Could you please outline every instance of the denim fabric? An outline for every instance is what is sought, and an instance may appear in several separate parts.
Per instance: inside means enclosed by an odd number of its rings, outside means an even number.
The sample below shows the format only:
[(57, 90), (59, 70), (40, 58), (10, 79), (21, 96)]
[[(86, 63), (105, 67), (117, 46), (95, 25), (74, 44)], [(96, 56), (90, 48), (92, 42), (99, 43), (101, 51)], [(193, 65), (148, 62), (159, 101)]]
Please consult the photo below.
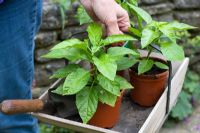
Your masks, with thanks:
[[(41, 12), (42, 0), (5, 0), (0, 6), (0, 103), (4, 100), (13, 99), (31, 99), (31, 86), (33, 78), (34, 64), (33, 65), (34, 42), (34, 37), (39, 26), (41, 18)], [(37, 120), (28, 114), (14, 115), (8, 116), (0, 113), (0, 133), (38, 133)]]

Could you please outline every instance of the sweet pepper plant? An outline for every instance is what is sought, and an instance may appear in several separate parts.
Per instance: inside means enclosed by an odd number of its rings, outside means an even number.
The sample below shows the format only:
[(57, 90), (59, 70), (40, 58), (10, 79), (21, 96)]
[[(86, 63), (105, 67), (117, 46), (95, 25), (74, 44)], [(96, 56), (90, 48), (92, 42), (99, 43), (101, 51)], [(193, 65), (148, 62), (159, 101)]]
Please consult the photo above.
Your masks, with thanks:
[(138, 74), (142, 74), (151, 70), (154, 65), (159, 68), (162, 69), (168, 69), (167, 65), (161, 62), (153, 60), (153, 59), (149, 57), (152, 52), (153, 51), (157, 51), (157, 50), (161, 51), (165, 58), (169, 61), (174, 61), (183, 60), (184, 58), (184, 51), (182, 47), (177, 44), (177, 41), (179, 38), (176, 34), (177, 31), (182, 31), (196, 28), (187, 24), (176, 22), (178, 21), (168, 22), (161, 22), (153, 20), (150, 14), (149, 14), (144, 10), (138, 6), (137, 0), (118, 0), (118, 3), (127, 10), (134, 20), (131, 20), (131, 27), (129, 28), (129, 32), (133, 37), (137, 38), (140, 44), (141, 44), (141, 48), (147, 50), (148, 52), (148, 56), (144, 58), (138, 58), (138, 61), (134, 63), (139, 63), (138, 70)]
[[(120, 89), (129, 89), (134, 87), (129, 83), (122, 77), (116, 75), (117, 69), (122, 70), (124, 66), (120, 65), (117, 61), (125, 56), (123, 55), (129, 55), (133, 57), (138, 56), (138, 53), (134, 52), (134, 51), (124, 47), (114, 47), (106, 48), (109, 44), (126, 41), (131, 41), (135, 39), (128, 35), (113, 35), (108, 37), (104, 39), (102, 38), (103, 34), (102, 29), (100, 25), (95, 23), (91, 23), (87, 29), (88, 35), (88, 39), (81, 41), (75, 38), (66, 40), (56, 45), (46, 55), (42, 56), (46, 58), (57, 59), (64, 58), (70, 61), (70, 64), (65, 67), (58, 70), (50, 78), (61, 78), (65, 79), (64, 83), (62, 84), (55, 90), (53, 92), (63, 96), (68, 95), (76, 95), (76, 105), (78, 109), (80, 117), (81, 117), (83, 122), (86, 123), (89, 121), (96, 111), (99, 101), (114, 107), (117, 98), (120, 94)], [(89, 70), (83, 67), (76, 63), (78, 61), (87, 61), (92, 66)]]

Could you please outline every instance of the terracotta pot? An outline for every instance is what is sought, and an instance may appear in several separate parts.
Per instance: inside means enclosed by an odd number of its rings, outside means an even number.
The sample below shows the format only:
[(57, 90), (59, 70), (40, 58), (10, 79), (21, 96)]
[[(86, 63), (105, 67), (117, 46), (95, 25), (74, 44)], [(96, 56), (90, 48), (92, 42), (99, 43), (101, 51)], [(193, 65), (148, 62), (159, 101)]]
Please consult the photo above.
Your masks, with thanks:
[[(135, 72), (130, 69), (129, 71), (130, 79), (131, 84), (135, 87), (134, 88), (131, 92), (131, 98), (134, 102), (139, 104), (140, 105), (148, 107), (151, 106), (155, 105), (159, 99), (163, 92), (165, 88), (165, 86), (168, 76), (169, 73), (168, 70), (165, 71), (161, 73), (153, 75), (139, 75)], [(156, 60), (158, 60), (157, 58)], [(155, 58), (154, 59), (155, 61)]]
[(114, 107), (112, 107), (106, 104), (101, 104), (103, 103), (99, 102), (98, 107), (96, 112), (89, 122), (89, 124), (100, 127), (105, 128), (111, 128), (118, 122), (120, 115), (120, 108), (123, 95), (124, 91), (122, 91), (120, 96), (118, 97)]

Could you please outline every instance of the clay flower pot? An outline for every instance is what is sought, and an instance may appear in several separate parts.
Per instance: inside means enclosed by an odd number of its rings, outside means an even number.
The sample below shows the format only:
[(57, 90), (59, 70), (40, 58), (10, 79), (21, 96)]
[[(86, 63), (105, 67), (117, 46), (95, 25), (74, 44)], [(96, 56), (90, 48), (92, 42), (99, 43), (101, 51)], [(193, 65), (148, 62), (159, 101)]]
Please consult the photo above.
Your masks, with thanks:
[(121, 95), (118, 97), (114, 107), (112, 107), (106, 104), (101, 104), (103, 103), (99, 102), (96, 113), (94, 115), (89, 122), (89, 124), (100, 127), (105, 128), (111, 128), (118, 122), (120, 115), (120, 108), (123, 95), (124, 91), (125, 90), (121, 91)]
[[(165, 86), (168, 76), (169, 73), (168, 70), (162, 72), (157, 74), (151, 75), (144, 75), (146, 74), (139, 75), (135, 72), (133, 70), (129, 69), (130, 81), (134, 88), (131, 92), (131, 98), (134, 102), (140, 104), (138, 105), (149, 107), (155, 105), (159, 99), (163, 92), (165, 88)], [(156, 59), (157, 60), (161, 61), (161, 60), (162, 59)], [(155, 60), (155, 58), (153, 58), (154, 60)], [(163, 62), (165, 62), (166, 61), (162, 61)]]

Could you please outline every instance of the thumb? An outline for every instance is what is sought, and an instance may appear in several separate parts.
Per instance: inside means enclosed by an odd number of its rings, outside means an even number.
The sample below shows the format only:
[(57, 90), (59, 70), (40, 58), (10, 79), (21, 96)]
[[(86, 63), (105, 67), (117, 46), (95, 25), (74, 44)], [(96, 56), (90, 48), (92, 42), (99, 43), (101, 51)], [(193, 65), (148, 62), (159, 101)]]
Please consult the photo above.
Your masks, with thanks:
[(108, 36), (118, 34), (122, 34), (122, 33), (119, 28), (117, 20), (117, 18), (113, 18), (115, 19), (111, 19), (107, 21), (105, 21), (105, 22), (107, 33)]

